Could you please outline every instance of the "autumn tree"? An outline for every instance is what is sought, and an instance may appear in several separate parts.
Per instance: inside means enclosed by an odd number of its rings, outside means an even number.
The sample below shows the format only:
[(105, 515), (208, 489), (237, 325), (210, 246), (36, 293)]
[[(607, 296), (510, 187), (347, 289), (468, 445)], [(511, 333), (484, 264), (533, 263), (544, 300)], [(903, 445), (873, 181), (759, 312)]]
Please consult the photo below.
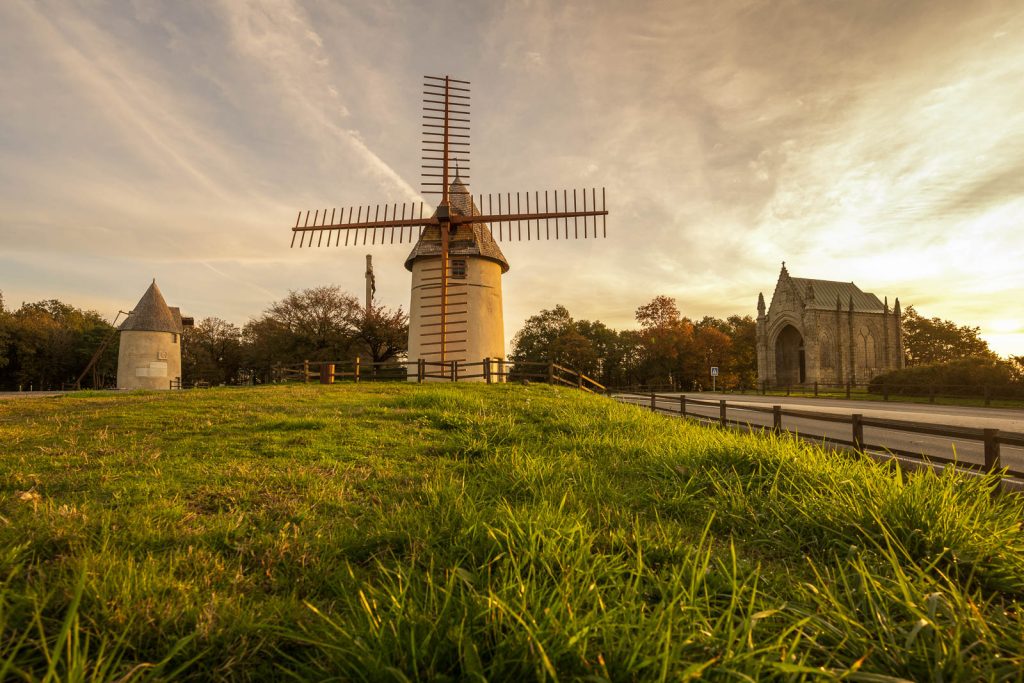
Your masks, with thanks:
[(699, 362), (693, 351), (694, 329), (691, 321), (681, 316), (674, 299), (666, 296), (658, 296), (649, 303), (639, 307), (635, 313), (635, 318), (641, 325), (642, 356), (638, 370), (643, 383), (650, 385), (667, 384), (676, 389), (690, 388), (697, 374)]
[(979, 337), (980, 327), (960, 326), (953, 322), (936, 317), (926, 318), (920, 315), (913, 306), (907, 306), (902, 317), (903, 339), (906, 361), (907, 365), (920, 365), (942, 363), (973, 357), (992, 359), (997, 357), (990, 349), (986, 341)]
[(732, 341), (731, 354), (731, 370), (735, 375), (741, 388), (753, 388), (757, 385), (756, 321), (750, 316), (731, 315), (727, 320), (728, 326), (728, 333)]

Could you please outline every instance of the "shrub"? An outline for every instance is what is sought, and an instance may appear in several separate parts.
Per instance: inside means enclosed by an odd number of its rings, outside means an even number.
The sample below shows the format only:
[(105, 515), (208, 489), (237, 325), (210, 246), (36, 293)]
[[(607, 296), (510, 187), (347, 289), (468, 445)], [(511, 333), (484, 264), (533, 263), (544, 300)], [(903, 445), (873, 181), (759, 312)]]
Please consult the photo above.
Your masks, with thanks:
[(869, 392), (878, 394), (886, 392), (893, 394), (926, 395), (933, 391), (946, 395), (971, 397), (996, 396), (1006, 398), (1024, 397), (1024, 383), (1018, 379), (1012, 365), (1002, 360), (978, 357), (972, 357), (949, 362), (910, 367), (885, 373), (872, 379), (869, 385)]

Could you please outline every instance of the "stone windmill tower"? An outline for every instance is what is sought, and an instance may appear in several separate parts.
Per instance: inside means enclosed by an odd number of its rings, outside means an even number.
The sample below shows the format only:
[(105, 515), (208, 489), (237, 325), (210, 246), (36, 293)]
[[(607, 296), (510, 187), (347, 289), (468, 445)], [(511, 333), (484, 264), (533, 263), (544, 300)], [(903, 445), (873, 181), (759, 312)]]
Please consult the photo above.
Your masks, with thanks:
[[(412, 275), (408, 362), (430, 365), (427, 379), (456, 379), (459, 362), (496, 363), (504, 357), (501, 276), (510, 266), (496, 243), (502, 241), (592, 239), (606, 236), (605, 192), (594, 189), (478, 194), (476, 203), (466, 186), (469, 156), (469, 82), (446, 77), (426, 76), (424, 84), (422, 182), (424, 195), (440, 195), (435, 212), (424, 216), (424, 202), (352, 207), (326, 210), (299, 212), (292, 233), (291, 247), (352, 246), (412, 242), (416, 244), (404, 263)], [(483, 381), (480, 374), (471, 377)]]
[(168, 306), (154, 279), (152, 283), (120, 327), (120, 343), (118, 357), (117, 388), (163, 390), (181, 387), (181, 336), (184, 326), (192, 326), (192, 319), (182, 317), (178, 308)]
[[(447, 360), (476, 361), (482, 358), (501, 358), (505, 357), (501, 277), (510, 267), (487, 226), (482, 223), (462, 223), (449, 235), (445, 346), (444, 355)], [(405, 267), (412, 272), (409, 336), (409, 357), (437, 361), (442, 357), (442, 334), (440, 330), (442, 242), (439, 227), (426, 227), (405, 262)], [(449, 187), (450, 212), (458, 216), (476, 216), (480, 214), (462, 180), (457, 175)]]

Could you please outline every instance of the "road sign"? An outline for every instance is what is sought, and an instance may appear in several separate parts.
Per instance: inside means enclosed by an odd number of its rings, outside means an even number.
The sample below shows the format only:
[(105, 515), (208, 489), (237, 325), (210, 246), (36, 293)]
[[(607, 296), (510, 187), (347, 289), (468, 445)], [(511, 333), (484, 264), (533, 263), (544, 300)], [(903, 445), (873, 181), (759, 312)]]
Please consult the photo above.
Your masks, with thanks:
[(719, 368), (717, 367), (711, 367), (711, 376), (716, 378), (719, 374)]

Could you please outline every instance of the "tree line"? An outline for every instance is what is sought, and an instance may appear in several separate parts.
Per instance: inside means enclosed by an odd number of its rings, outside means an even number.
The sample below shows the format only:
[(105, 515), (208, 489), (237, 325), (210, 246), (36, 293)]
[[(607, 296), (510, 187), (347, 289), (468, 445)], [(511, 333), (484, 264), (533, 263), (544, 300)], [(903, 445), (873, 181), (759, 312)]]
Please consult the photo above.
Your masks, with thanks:
[[(408, 315), (402, 310), (373, 305), (368, 311), (354, 296), (333, 285), (290, 292), (285, 298), (270, 305), (264, 312), (241, 327), (217, 317), (207, 317), (182, 332), (182, 381), (185, 386), (269, 382), (276, 364), (291, 364), (305, 360), (349, 360), (359, 356), (366, 360), (385, 361), (399, 357), (407, 351)], [(0, 390), (52, 390), (73, 386), (105, 338), (117, 331), (96, 312), (83, 310), (56, 300), (28, 303), (13, 311), (7, 310), (0, 294)], [(82, 382), (83, 387), (114, 387), (116, 383), (118, 344), (115, 338)]]
[[(657, 296), (634, 311), (638, 329), (615, 330), (598, 320), (574, 319), (564, 305), (542, 310), (528, 319), (514, 337), (509, 357), (514, 374), (516, 361), (552, 362), (577, 370), (610, 387), (636, 386), (692, 390), (710, 386), (709, 367), (719, 367), (718, 386), (729, 389), (756, 387), (756, 323), (751, 316), (687, 318), (670, 296)], [(185, 386), (268, 382), (276, 365), (312, 360), (351, 360), (358, 356), (365, 361), (383, 362), (404, 359), (407, 350), (408, 316), (403, 310), (374, 305), (368, 312), (354, 296), (333, 285), (293, 291), (241, 327), (217, 317), (204, 318), (183, 332), (182, 379)], [(8, 310), (0, 293), (0, 390), (57, 389), (73, 384), (99, 347), (116, 330), (98, 314), (55, 300), (23, 304), (16, 310)], [(978, 328), (920, 315), (913, 306), (906, 307), (902, 321), (906, 362), (909, 367), (941, 366), (968, 358), (978, 359), (983, 367), (998, 367), (1003, 376), (1017, 377), (1024, 368), (1024, 356), (1001, 360), (980, 337)], [(82, 383), (84, 387), (111, 387), (116, 383), (117, 342), (115, 338)]]
[(605, 385), (618, 387), (637, 386), (692, 390), (711, 385), (709, 367), (719, 367), (719, 386), (754, 388), (756, 384), (756, 322), (749, 316), (734, 315), (724, 319), (707, 316), (697, 321), (682, 316), (675, 301), (668, 296), (659, 296), (636, 310), (635, 317), (641, 328), (634, 330), (615, 330), (598, 321), (575, 320), (564, 306), (559, 305), (530, 317), (513, 339), (510, 361), (550, 361), (581, 372)]

